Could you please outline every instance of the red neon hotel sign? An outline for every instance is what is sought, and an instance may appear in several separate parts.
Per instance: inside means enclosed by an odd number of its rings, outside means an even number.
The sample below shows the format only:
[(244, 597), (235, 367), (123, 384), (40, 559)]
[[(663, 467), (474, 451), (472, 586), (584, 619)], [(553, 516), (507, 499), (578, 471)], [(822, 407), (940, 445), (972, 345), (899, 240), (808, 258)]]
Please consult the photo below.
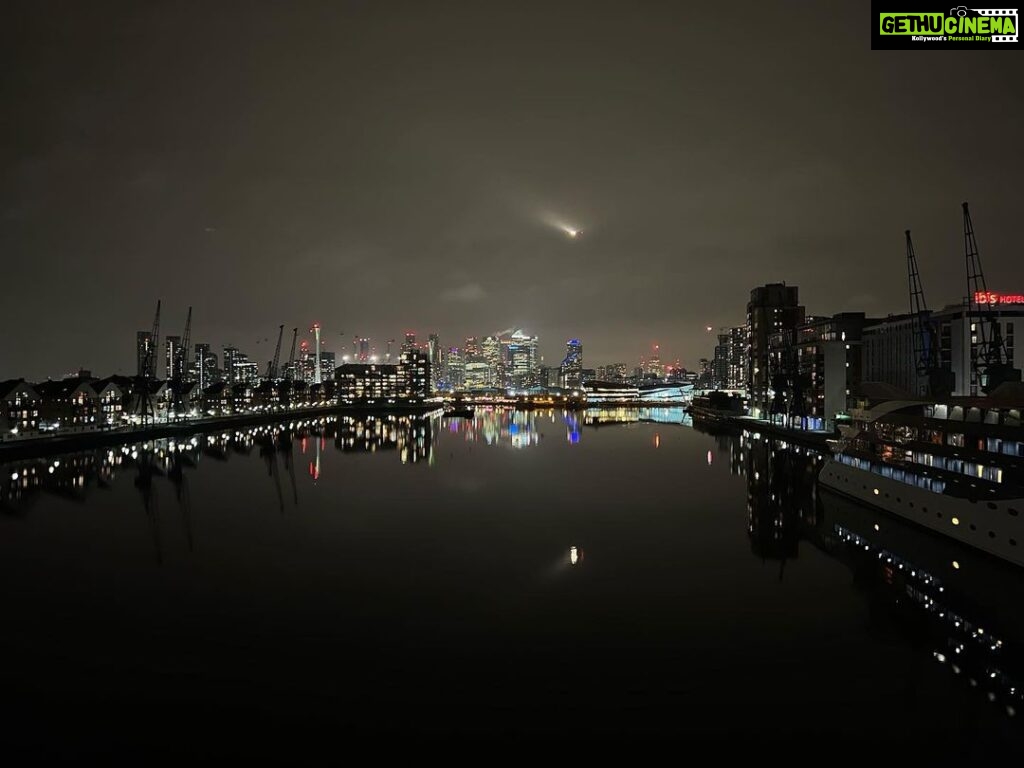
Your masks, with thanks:
[(987, 304), (992, 305), (1013, 304), (1017, 305), (1024, 304), (1024, 294), (1002, 294), (994, 292), (989, 292), (979, 291), (974, 293), (974, 300), (976, 304)]

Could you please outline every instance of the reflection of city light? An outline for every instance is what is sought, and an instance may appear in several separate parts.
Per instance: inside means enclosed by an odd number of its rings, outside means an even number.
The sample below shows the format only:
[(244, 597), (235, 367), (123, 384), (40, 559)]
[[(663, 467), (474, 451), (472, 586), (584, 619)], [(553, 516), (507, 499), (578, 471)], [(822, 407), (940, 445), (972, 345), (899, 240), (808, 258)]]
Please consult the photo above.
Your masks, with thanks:
[(575, 546), (570, 547), (570, 565), (576, 565), (582, 558), (582, 552)]
[(654, 436), (653, 444), (656, 449), (660, 447), (660, 434), (656, 433)]
[(713, 454), (711, 450), (708, 450), (707, 453), (706, 459), (709, 466), (713, 465)]

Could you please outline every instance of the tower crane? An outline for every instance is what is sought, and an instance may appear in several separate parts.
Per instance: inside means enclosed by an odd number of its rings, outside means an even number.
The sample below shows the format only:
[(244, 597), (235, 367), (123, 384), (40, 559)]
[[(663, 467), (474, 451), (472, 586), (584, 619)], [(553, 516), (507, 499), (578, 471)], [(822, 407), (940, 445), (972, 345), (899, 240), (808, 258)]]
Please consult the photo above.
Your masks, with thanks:
[(949, 394), (935, 390), (940, 389), (938, 378), (939, 363), (935, 346), (935, 335), (921, 282), (917, 259), (911, 236), (911, 232), (908, 228), (905, 232), (910, 312), (912, 317), (915, 369), (918, 376), (917, 394)]
[(978, 250), (968, 205), (965, 201), (962, 205), (963, 213), (965, 257), (966, 264), (968, 293), (967, 297), (968, 319), (970, 325), (971, 375), (970, 388), (971, 394), (989, 393), (1005, 381), (1020, 381), (1021, 371), (1014, 369), (1009, 361), (997, 313), (992, 309)]
[(279, 327), (279, 334), (276, 345), (273, 360), (268, 363), (268, 379), (275, 380), (278, 378), (279, 368), (279, 360), (284, 326), (282, 323)]
[(185, 329), (181, 341), (181, 348), (175, 363), (175, 379), (182, 380), (187, 369), (187, 359), (190, 342), (191, 332), (192, 307), (189, 305)]
[(155, 377), (157, 368), (156, 350), (159, 344), (159, 334), (161, 302), (158, 299), (151, 335), (150, 343), (145, 353), (141, 368), (141, 375), (137, 377), (135, 386), (138, 393), (137, 411), (143, 427), (153, 422), (154, 410), (152, 401), (151, 382)]
[(293, 339), (292, 339), (285, 378), (290, 381), (294, 378), (294, 365), (297, 335), (298, 328), (293, 328)]

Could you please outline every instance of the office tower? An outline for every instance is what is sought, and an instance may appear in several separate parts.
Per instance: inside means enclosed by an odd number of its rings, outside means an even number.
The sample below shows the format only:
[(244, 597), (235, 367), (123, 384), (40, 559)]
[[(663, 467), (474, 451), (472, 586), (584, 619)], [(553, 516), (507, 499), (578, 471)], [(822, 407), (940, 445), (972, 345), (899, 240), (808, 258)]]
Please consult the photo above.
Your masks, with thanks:
[(370, 339), (366, 337), (360, 337), (358, 341), (358, 345), (356, 359), (360, 362), (365, 363), (370, 361), (371, 354), (370, 343)]
[(501, 345), (504, 350), (503, 358), (505, 363), (504, 378), (504, 386), (510, 386), (518, 388), (528, 388), (536, 385), (536, 377), (538, 364), (537, 355), (538, 338), (527, 334), (520, 329), (516, 329), (510, 332), (503, 333), (500, 338)]
[(416, 335), (414, 331), (407, 331), (404, 336), (404, 341), (401, 350), (403, 352), (416, 349)]
[(480, 345), (482, 359), (487, 366), (487, 383), (482, 386), (504, 387), (504, 372), (505, 368), (502, 353), (502, 346), (498, 336), (485, 336)]
[(465, 360), (461, 350), (457, 347), (453, 347), (448, 350), (446, 364), (446, 378), (449, 385), (453, 390), (457, 390), (462, 389), (465, 385)]

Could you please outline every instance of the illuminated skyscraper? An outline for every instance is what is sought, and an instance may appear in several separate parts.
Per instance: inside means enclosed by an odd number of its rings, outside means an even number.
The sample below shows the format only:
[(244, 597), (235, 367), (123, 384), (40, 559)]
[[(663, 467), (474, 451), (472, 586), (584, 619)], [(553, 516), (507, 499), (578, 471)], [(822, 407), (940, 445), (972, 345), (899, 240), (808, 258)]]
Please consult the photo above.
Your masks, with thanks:
[(465, 385), (465, 360), (461, 350), (457, 347), (452, 347), (447, 352), (445, 377), (450, 387), (456, 390), (463, 388)]
[(504, 376), (504, 385), (519, 388), (527, 388), (537, 385), (537, 370), (538, 366), (537, 351), (538, 340), (536, 336), (529, 336), (520, 329), (516, 329), (510, 333), (506, 332), (500, 338), (501, 345), (505, 352), (503, 356), (505, 365)]
[(166, 336), (165, 345), (165, 368), (167, 379), (178, 377), (182, 377), (186, 363), (186, 355), (185, 351), (181, 349), (181, 337), (176, 335)]
[(435, 333), (430, 333), (428, 340), (428, 345), (427, 352), (430, 364), (430, 382), (429, 391), (433, 392), (437, 390), (438, 381), (442, 373), (441, 358), (442, 351), (439, 341), (439, 336)]
[(583, 367), (583, 349), (582, 344), (579, 339), (570, 339), (566, 345), (566, 355), (561, 364), (561, 375), (562, 385), (566, 387), (578, 387), (581, 383), (581, 374)]
[[(480, 345), (482, 358), (487, 367), (487, 382), (481, 386), (504, 386), (504, 363), (501, 343), (497, 336), (485, 336)], [(467, 362), (467, 377), (469, 372), (468, 361)]]

